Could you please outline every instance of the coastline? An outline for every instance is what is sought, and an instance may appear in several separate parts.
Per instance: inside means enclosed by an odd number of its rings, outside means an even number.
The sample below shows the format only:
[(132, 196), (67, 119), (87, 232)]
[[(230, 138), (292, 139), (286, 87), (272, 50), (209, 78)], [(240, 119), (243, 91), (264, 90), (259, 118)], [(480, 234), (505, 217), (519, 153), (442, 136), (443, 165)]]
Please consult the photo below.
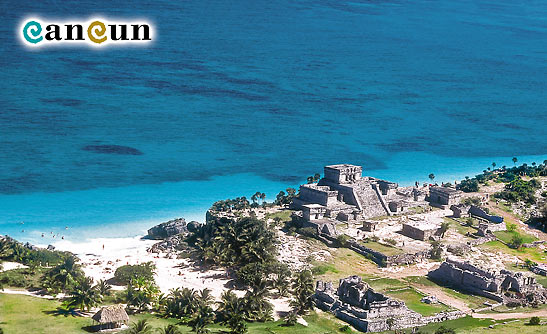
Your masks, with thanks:
[[(179, 259), (175, 255), (167, 253), (151, 253), (146, 250), (161, 240), (142, 239), (142, 235), (137, 237), (115, 238), (97, 238), (82, 242), (75, 242), (64, 240), (53, 243), (57, 250), (68, 251), (73, 253), (79, 258), (85, 275), (93, 278), (95, 282), (112, 278), (117, 267), (124, 265), (130, 265), (141, 264), (145, 262), (153, 262), (156, 267), (155, 281), (162, 293), (168, 294), (171, 289), (182, 288), (188, 288), (196, 290), (209, 289), (213, 297), (219, 301), (221, 293), (228, 289), (232, 289), (240, 298), (245, 294), (245, 290), (237, 290), (232, 284), (232, 279), (226, 269), (218, 268), (201, 267), (193, 263), (188, 259)], [(282, 297), (280, 298), (270, 298), (270, 302), (274, 305), (274, 319), (279, 319), (282, 314), (290, 311), (289, 298)], [(124, 286), (112, 284), (113, 290), (124, 290)]]
[[(98, 238), (130, 238), (145, 235), (148, 228), (171, 219), (183, 217), (188, 221), (195, 220), (204, 223), (206, 210), (217, 200), (242, 196), (250, 197), (255, 191), (266, 192), (268, 201), (273, 200), (278, 192), (289, 187), (297, 188), (298, 185), (269, 180), (253, 174), (236, 174), (225, 176), (218, 176), (206, 181), (189, 181), (166, 183), (151, 185), (137, 185), (119, 188), (102, 188), (87, 190), (53, 193), (37, 193), (10, 195), (0, 195), (0, 218), (0, 234), (7, 234), (21, 241), (45, 245), (54, 244), (64, 237), (68, 241), (81, 243)], [(368, 170), (365, 165), (364, 174), (396, 182), (402, 185), (412, 185), (415, 181), (428, 182), (427, 175), (434, 172), (436, 182), (452, 182), (479, 174), (494, 161), (500, 167), (504, 165), (512, 166), (511, 157), (493, 157), (455, 158), (439, 157), (424, 153), (402, 153), (392, 160), (387, 170)], [(541, 162), (547, 158), (547, 154), (535, 156), (519, 156), (519, 163)], [(427, 163), (427, 170), (422, 166)]]

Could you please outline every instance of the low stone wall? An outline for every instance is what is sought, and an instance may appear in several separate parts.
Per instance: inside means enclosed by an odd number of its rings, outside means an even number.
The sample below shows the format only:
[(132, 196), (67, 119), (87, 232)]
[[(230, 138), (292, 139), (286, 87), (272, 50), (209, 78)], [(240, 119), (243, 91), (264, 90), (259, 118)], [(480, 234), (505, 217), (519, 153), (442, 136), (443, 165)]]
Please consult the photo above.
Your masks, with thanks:
[(351, 242), (349, 248), (354, 251), (370, 259), (376, 263), (382, 266), (387, 266), (404, 265), (416, 263), (423, 261), (429, 257), (429, 251), (423, 251), (415, 253), (407, 253), (389, 256), (379, 252), (371, 249), (357, 242)]

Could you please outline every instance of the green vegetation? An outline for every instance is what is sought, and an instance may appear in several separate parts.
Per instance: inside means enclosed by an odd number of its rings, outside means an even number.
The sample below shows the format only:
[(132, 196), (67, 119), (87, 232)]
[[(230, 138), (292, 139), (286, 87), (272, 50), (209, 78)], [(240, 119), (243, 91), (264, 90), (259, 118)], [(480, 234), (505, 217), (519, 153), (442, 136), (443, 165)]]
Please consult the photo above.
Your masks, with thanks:
[(522, 247), (519, 249), (513, 249), (508, 247), (502, 243), (498, 241), (492, 241), (481, 245), (478, 247), (485, 249), (496, 252), (499, 251), (513, 255), (524, 261), (527, 259), (533, 260), (531, 261), (546, 263), (546, 254), (540, 250), (536, 248), (526, 248)]
[(540, 183), (536, 179), (532, 179), (529, 181), (524, 181), (521, 177), (516, 177), (508, 183), (503, 191), (493, 195), (497, 198), (501, 198), (510, 202), (515, 202), (522, 201), (526, 203), (533, 204), (536, 202), (535, 191), (540, 187)]
[(409, 287), (404, 289), (390, 290), (385, 291), (385, 293), (397, 299), (404, 301), (407, 307), (414, 311), (419, 313), (425, 316), (429, 316), (437, 313), (443, 311), (449, 310), (451, 308), (441, 303), (435, 304), (427, 304), (420, 301), (425, 296), (414, 289)]
[(472, 192), (478, 192), (479, 190), (479, 182), (475, 179), (465, 179), (461, 181), (457, 188), (467, 193)]
[(12, 261), (24, 264), (31, 267), (42, 266), (54, 266), (59, 264), (69, 257), (72, 257), (72, 254), (67, 252), (53, 251), (45, 249), (28, 246), (21, 243), (9, 237), (2, 237), (0, 240), (0, 260)]
[(141, 278), (148, 280), (154, 280), (155, 265), (151, 262), (147, 262), (142, 264), (132, 265), (124, 265), (117, 268), (114, 274), (116, 281), (124, 285), (129, 284), (132, 279)]
[[(89, 328), (93, 323), (91, 318), (78, 316), (77, 314), (64, 310), (60, 302), (56, 301), (21, 295), (10, 295), (0, 293), (0, 315), (3, 328), (6, 334), (17, 334), (21, 333), (44, 334), (56, 333), (71, 334), (82, 334), (87, 333)], [(296, 332), (305, 334), (328, 333), (336, 334), (343, 323), (332, 316), (324, 313), (320, 315), (313, 312), (303, 318), (308, 322), (307, 328), (297, 323), (293, 326), (285, 326), (284, 320), (263, 322), (247, 323), (248, 333), (253, 334), (290, 333)], [(146, 324), (155, 331), (160, 328), (164, 329), (170, 325), (174, 325), (182, 333), (192, 333), (191, 327), (183, 325), (176, 326), (180, 321), (176, 319), (165, 319), (147, 313), (130, 316), (131, 324), (136, 323), (140, 320), (146, 320)], [(227, 326), (220, 324), (212, 324), (206, 327), (214, 334), (226, 333)], [(32, 314), (32, 321), (29, 321), (29, 314)]]
[(47, 270), (47, 269), (41, 267), (29, 268), (24, 268), (14, 269), (6, 271), (0, 273), (0, 286), (2, 285), (8, 287), (18, 287), (22, 288), (33, 289), (40, 288), (42, 285), (42, 277)]
[(403, 250), (393, 246), (384, 244), (378, 242), (372, 241), (367, 241), (362, 243), (364, 246), (373, 250), (381, 253), (387, 256), (397, 255), (399, 254), (403, 254), (404, 252)]
[(196, 232), (191, 235), (188, 242), (196, 248), (203, 261), (219, 265), (234, 266), (241, 266), (253, 263), (261, 263), (270, 262), (275, 260), (276, 250), (275, 245), (276, 237), (274, 232), (263, 220), (259, 220), (254, 217), (247, 217), (236, 219), (222, 218), (208, 220), (206, 224), (199, 227)]
[[(453, 228), (456, 232), (460, 234), (465, 236), (468, 234), (472, 234), (476, 233), (476, 229), (470, 226), (477, 225), (476, 221), (472, 218), (460, 219), (456, 219), (445, 217), (443, 218), (444, 222), (445, 223), (449, 224), (449, 227)], [(464, 224), (461, 223), (463, 222)]]
[[(519, 238), (521, 242), (521, 246), (523, 242), (524, 243), (530, 243), (538, 239), (533, 236), (522, 232), (520, 232), (515, 229), (512, 231), (500, 231), (494, 232), (494, 234), (497, 238), (506, 243), (509, 244), (513, 241), (515, 237)], [(514, 248), (518, 248), (520, 247), (516, 247)]]
[(313, 309), (313, 302), (312, 297), (315, 291), (314, 284), (315, 283), (311, 271), (305, 270), (296, 274), (293, 280), (292, 284), (292, 288), (294, 292), (294, 298), (290, 305), (293, 307), (294, 313), (299, 314), (305, 314), (309, 311)]

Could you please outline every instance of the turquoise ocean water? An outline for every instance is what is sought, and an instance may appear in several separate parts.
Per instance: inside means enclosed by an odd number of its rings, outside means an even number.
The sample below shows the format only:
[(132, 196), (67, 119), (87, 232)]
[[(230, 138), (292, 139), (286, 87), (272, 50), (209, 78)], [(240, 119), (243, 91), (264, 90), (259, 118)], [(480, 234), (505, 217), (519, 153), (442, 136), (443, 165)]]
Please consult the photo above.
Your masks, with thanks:
[[(543, 1), (473, 0), (465, 1), (214, 1), (33, 1), (1, 1), (0, 69), (0, 231), (24, 240), (39, 241), (41, 233), (59, 233), (74, 241), (96, 236), (133, 236), (158, 221), (179, 216), (203, 221), (205, 209), (215, 200), (263, 191), (272, 199), (278, 191), (300, 183), (327, 164), (345, 162), (364, 165), (365, 174), (410, 184), (417, 180), (426, 182), (428, 173), (435, 173), (441, 182), (478, 174), (492, 163), (510, 166), (513, 155), (523, 162), (547, 160), (547, 3)], [(31, 15), (46, 18), (145, 18), (156, 26), (156, 39), (150, 47), (93, 49), (87, 48), (51, 48), (29, 51), (16, 38), (20, 22)], [(83, 148), (99, 145), (119, 145), (133, 148), (132, 152), (100, 152)]]

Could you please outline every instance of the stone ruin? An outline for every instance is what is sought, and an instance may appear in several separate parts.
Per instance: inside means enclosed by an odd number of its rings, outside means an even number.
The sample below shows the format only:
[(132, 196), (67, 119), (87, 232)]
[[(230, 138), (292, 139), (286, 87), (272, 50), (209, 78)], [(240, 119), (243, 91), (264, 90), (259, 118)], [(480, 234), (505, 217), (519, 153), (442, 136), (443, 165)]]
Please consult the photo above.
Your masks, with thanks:
[(495, 300), (510, 306), (543, 304), (547, 302), (547, 290), (542, 285), (537, 283), (534, 277), (523, 272), (513, 272), (503, 269), (498, 271), (489, 269), (485, 269), (467, 262), (462, 262), (448, 258), (439, 268), (429, 272), (428, 276), (436, 282), (447, 285)]
[(342, 221), (352, 221), (381, 216), (388, 216), (404, 212), (409, 208), (426, 204), (427, 189), (423, 189), (415, 187), (400, 187), (395, 183), (371, 177), (362, 177), (362, 166), (346, 164), (324, 166), (324, 177), (316, 183), (300, 185), (299, 197), (294, 199), (291, 205), (293, 209), (302, 210), (307, 205), (317, 205), (323, 208), (322, 213), (324, 218)]
[(332, 313), (338, 318), (350, 324), (358, 330), (366, 332), (374, 332), (422, 326), (428, 323), (456, 319), (465, 315), (459, 311), (442, 312), (429, 317), (425, 317), (409, 309), (404, 302), (376, 292), (358, 276), (351, 276), (341, 280), (338, 289), (334, 290), (331, 282), (317, 281), (314, 297), (316, 306), (321, 309)]

